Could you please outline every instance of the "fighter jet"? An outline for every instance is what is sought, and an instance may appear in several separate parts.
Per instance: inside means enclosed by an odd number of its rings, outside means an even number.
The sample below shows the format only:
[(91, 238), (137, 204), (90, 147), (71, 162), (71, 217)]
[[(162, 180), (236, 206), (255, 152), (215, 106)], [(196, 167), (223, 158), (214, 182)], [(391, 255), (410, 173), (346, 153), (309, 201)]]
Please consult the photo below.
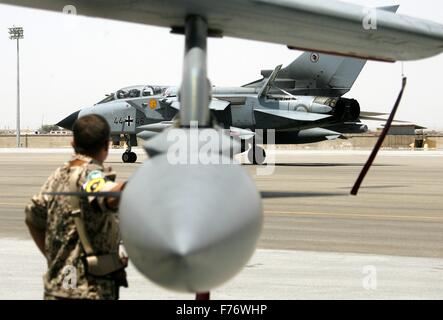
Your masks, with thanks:
[[(244, 142), (242, 152), (249, 148), (248, 158), (251, 163), (264, 164), (266, 155), (265, 150), (254, 142), (260, 141), (264, 143), (267, 136), (256, 138), (257, 129), (261, 132), (271, 129), (276, 131), (274, 144), (302, 144), (344, 138), (343, 134), (367, 132), (368, 128), (361, 120), (384, 120), (376, 117), (384, 113), (361, 112), (359, 101), (343, 97), (351, 88), (367, 61), (311, 52), (305, 52), (285, 68), (278, 67), (274, 70), (261, 70), (263, 78), (240, 87), (212, 87), (213, 98), (210, 103), (211, 115), (217, 125), (232, 131), (232, 135), (237, 137), (241, 131)], [(128, 87), (107, 95), (105, 99), (90, 107), (86, 107), (62, 120), (57, 125), (70, 130), (76, 118), (89, 114), (98, 114), (104, 117), (110, 125), (114, 144), (119, 144), (122, 137), (128, 146), (122, 157), (123, 162), (135, 162), (137, 158), (130, 148), (137, 145), (137, 137), (148, 140), (163, 130), (173, 125), (172, 121), (179, 111), (178, 87), (145, 85)], [(389, 7), (385, 10), (394, 10), (399, 7)]]
[[(207, 36), (229, 36), (278, 43), (303, 50), (351, 56), (359, 58), (386, 61), (421, 59), (443, 53), (443, 25), (379, 10), (374, 10), (333, 0), (327, 1), (307, 0), (136, 0), (130, 1), (110, 0), (106, 1), (72, 0), (78, 14), (161, 26), (185, 34), (185, 48), (183, 78), (180, 93), (180, 116), (178, 126), (166, 130), (146, 143), (145, 149), (151, 157), (130, 178), (121, 196), (120, 215), (122, 237), (131, 260), (141, 273), (158, 285), (176, 291), (198, 293), (207, 292), (225, 283), (241, 271), (255, 250), (262, 226), (263, 211), (259, 193), (245, 170), (236, 164), (173, 164), (168, 161), (167, 152), (171, 144), (168, 138), (172, 131), (179, 134), (190, 135), (192, 123), (197, 122), (202, 129), (218, 132), (216, 128), (211, 129), (210, 112), (211, 90), (207, 83)], [(0, 2), (58, 11), (66, 4), (64, 0), (0, 0)], [(368, 164), (374, 159), (399, 105), (407, 82), (404, 78), (400, 92), (382, 135), (369, 159)], [(183, 148), (178, 152), (193, 159), (203, 147), (197, 143), (197, 148)], [(211, 154), (226, 159), (222, 143), (219, 149), (211, 150)], [(368, 18), (375, 16), (377, 22), (375, 28), (368, 28)], [(221, 132), (221, 139), (229, 138)], [(361, 172), (366, 174), (368, 166)]]

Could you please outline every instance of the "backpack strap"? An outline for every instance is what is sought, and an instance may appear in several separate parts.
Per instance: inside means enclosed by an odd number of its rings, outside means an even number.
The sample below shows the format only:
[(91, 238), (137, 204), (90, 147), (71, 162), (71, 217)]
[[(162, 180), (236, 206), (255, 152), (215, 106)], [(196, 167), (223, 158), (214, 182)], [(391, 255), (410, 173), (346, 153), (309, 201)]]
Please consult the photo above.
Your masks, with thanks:
[[(75, 196), (70, 197), (71, 211), (71, 215), (73, 216), (75, 224), (79, 237), (79, 238), (84, 250), (88, 256), (94, 255), (94, 251), (86, 231), (86, 226), (85, 226), (83, 213), (80, 207), (80, 198)], [(81, 167), (71, 167), (71, 170), (75, 170), (70, 176), (70, 188), (69, 188), (71, 192), (79, 192), (78, 182), (81, 174), (84, 169)]]

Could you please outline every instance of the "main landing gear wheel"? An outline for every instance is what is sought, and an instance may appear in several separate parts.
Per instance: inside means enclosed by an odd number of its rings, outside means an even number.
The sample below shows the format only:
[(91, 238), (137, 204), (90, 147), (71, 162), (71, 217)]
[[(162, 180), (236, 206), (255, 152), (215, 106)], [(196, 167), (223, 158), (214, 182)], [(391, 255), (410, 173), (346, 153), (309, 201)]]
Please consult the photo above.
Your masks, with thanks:
[(135, 163), (137, 161), (137, 157), (136, 153), (132, 152), (124, 152), (122, 156), (122, 161), (125, 163)]
[(265, 163), (266, 159), (266, 153), (264, 149), (260, 147), (256, 146), (250, 148), (247, 155), (248, 157), (249, 162), (255, 165), (262, 165)]

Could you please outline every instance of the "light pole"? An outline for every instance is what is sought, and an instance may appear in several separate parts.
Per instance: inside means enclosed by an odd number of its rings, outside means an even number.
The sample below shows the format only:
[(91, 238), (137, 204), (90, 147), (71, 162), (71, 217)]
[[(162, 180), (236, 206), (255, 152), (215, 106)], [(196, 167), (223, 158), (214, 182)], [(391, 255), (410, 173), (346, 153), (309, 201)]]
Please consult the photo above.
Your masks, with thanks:
[(17, 148), (21, 147), (20, 146), (20, 76), (19, 55), (19, 40), (24, 38), (24, 32), (22, 27), (17, 27), (13, 26), (15, 27), (9, 28), (9, 38), (12, 40), (17, 40), (17, 109), (16, 130), (16, 138)]

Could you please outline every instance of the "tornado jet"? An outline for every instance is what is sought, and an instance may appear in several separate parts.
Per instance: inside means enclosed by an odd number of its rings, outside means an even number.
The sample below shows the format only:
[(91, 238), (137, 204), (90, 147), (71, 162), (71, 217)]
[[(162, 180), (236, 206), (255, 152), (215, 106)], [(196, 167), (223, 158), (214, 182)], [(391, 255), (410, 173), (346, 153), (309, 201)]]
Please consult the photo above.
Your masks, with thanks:
[[(274, 144), (303, 144), (338, 139), (345, 139), (344, 134), (366, 133), (369, 128), (361, 120), (384, 120), (379, 117), (384, 113), (362, 112), (358, 100), (342, 97), (350, 91), (367, 60), (341, 57), (313, 52), (305, 52), (285, 68), (280, 65), (273, 70), (261, 70), (262, 79), (237, 87), (212, 87), (212, 99), (209, 106), (213, 121), (223, 128), (231, 131), (232, 135), (238, 137), (240, 132), (243, 138), (242, 151), (248, 151), (248, 158), (252, 163), (261, 164), (265, 162), (266, 153), (259, 144), (267, 144), (267, 130), (275, 130)], [(137, 145), (137, 137), (148, 140), (173, 124), (172, 120), (176, 117), (180, 110), (179, 91), (177, 86), (140, 85), (123, 88), (110, 94), (93, 106), (86, 107), (72, 114), (57, 124), (63, 128), (70, 129), (77, 118), (88, 114), (98, 114), (104, 117), (110, 125), (114, 144), (119, 144), (122, 139), (126, 142), (127, 148), (122, 157), (123, 162), (135, 162), (137, 158), (131, 148)]]

